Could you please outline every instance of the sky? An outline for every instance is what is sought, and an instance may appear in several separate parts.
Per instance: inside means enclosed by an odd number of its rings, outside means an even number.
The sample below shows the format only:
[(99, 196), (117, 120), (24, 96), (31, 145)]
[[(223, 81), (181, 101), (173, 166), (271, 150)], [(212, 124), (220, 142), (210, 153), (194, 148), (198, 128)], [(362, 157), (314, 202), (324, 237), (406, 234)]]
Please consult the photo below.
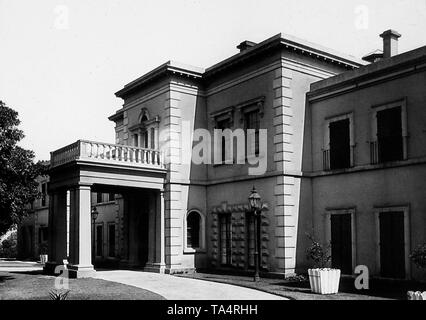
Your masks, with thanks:
[(33, 1), (11, 0), (0, 0), (0, 99), (19, 112), (20, 126), (26, 136), (21, 142), (21, 146), (35, 151), (37, 160), (49, 160), (50, 152), (81, 139), (115, 143), (114, 123), (106, 118), (122, 107), (123, 101), (113, 95), (127, 83), (167, 61), (172, 60), (205, 68), (239, 52), (235, 47), (244, 40), (259, 42), (281, 32), (307, 40), (359, 58), (376, 49), (382, 49), (380, 33), (391, 28), (401, 33), (399, 48), (403, 52), (426, 45), (426, 0), (315, 0), (209, 0), (64, 0), (60, 1), (48, 0)]

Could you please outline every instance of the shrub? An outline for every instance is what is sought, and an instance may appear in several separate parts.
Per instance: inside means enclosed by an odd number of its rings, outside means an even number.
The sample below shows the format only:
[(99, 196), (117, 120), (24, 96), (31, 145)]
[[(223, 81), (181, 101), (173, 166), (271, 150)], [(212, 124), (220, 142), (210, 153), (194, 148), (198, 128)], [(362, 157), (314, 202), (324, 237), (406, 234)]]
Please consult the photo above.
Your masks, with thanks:
[(420, 245), (410, 254), (410, 258), (413, 262), (418, 268), (426, 269), (426, 243), (422, 244), (424, 245)]
[(309, 234), (307, 234), (307, 236), (311, 242), (310, 246), (308, 247), (306, 252), (307, 254), (307, 259), (313, 261), (313, 267), (316, 268), (327, 268), (330, 266), (331, 256), (331, 247), (330, 243), (326, 248), (322, 244), (315, 240), (313, 236)]

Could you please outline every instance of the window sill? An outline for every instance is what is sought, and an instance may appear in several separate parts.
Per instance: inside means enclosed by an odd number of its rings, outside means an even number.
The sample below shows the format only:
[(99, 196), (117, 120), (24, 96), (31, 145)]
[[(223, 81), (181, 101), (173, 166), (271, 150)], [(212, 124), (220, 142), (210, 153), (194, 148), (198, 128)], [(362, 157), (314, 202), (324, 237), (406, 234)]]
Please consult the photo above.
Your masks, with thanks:
[(193, 249), (195, 248), (185, 248), (183, 253), (186, 254), (193, 254), (202, 253), (206, 253), (206, 250), (201, 248)]
[(424, 164), (426, 163), (426, 157), (421, 157), (423, 158), (418, 158), (386, 162), (374, 164), (370, 164), (358, 165), (353, 167), (342, 169), (316, 171), (314, 172), (308, 173), (308, 176), (314, 177), (319, 176), (324, 176), (333, 175), (363, 171), (384, 169), (395, 168), (413, 165)]

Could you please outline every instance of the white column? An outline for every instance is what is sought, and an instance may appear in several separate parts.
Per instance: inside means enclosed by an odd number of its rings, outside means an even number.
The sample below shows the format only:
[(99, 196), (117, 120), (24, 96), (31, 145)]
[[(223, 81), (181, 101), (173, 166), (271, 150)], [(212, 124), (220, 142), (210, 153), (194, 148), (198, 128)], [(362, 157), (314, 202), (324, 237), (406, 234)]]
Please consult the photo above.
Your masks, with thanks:
[(92, 245), (91, 206), (91, 190), (90, 186), (79, 185), (70, 191), (70, 262), (69, 271), (70, 277), (75, 277), (80, 278), (93, 276), (95, 272), (92, 263)]
[(156, 250), (156, 255), (155, 259), (156, 261), (155, 265), (158, 267), (158, 272), (163, 273), (165, 272), (165, 266), (166, 268), (165, 259), (165, 253), (166, 255), (165, 248), (165, 210), (164, 189), (159, 190), (157, 198), (157, 211), (156, 236), (157, 242), (159, 246), (158, 250)]

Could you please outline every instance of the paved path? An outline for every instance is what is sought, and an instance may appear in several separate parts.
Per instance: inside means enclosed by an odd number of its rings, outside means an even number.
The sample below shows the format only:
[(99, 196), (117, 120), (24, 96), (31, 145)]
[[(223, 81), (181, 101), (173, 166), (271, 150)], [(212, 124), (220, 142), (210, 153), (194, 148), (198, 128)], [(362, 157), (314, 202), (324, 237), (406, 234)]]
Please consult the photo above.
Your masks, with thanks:
[(169, 275), (138, 271), (116, 270), (114, 271), (98, 271), (95, 277), (101, 279), (139, 287), (156, 293), (170, 300), (286, 300), (285, 298), (260, 291), (252, 289), (231, 285), (187, 278), (176, 277)]
[(43, 269), (43, 265), (39, 263), (35, 262), (26, 261), (10, 260), (0, 259), (0, 272), (4, 272), (35, 271), (39, 271)]

